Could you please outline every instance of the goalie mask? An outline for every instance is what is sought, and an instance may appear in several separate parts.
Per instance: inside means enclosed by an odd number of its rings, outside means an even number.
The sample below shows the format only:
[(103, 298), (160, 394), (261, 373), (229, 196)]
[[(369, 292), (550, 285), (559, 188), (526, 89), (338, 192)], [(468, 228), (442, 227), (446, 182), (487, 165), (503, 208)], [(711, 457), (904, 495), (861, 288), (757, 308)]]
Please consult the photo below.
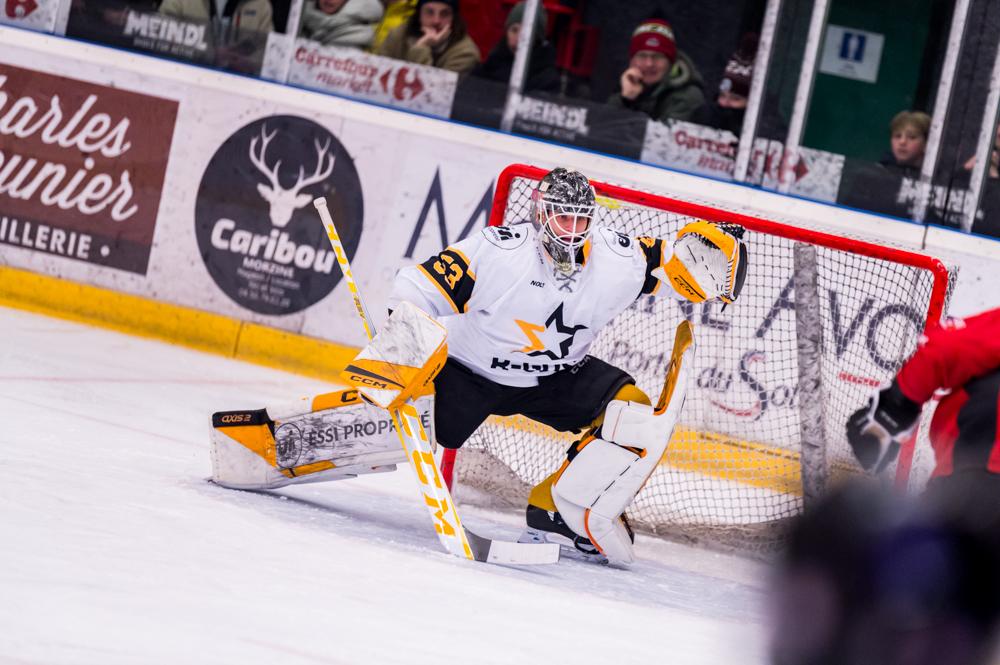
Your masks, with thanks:
[(554, 263), (556, 269), (563, 274), (569, 274), (575, 271), (579, 264), (578, 258), (592, 231), (595, 212), (595, 192), (588, 179), (580, 173), (559, 167), (546, 174), (534, 194), (535, 206), (535, 220), (539, 241)]

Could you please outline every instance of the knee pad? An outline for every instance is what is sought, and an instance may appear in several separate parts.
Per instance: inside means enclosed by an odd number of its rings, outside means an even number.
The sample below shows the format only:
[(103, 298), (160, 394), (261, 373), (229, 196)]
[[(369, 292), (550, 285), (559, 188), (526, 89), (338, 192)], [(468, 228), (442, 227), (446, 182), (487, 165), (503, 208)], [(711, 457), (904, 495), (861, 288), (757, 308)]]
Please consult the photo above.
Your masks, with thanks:
[[(646, 405), (651, 405), (651, 399), (638, 386), (633, 383), (627, 383), (617, 390), (610, 403), (616, 401), (631, 402)], [(589, 429), (595, 431), (602, 426), (606, 418), (608, 406), (591, 424)]]
[[(586, 434), (569, 449), (567, 458), (557, 470), (531, 489), (528, 502), (530, 504), (548, 511), (558, 511), (552, 497), (551, 488), (553, 484), (561, 475), (573, 457), (594, 438), (594, 434), (604, 422), (606, 411), (605, 409), (587, 428)], [(628, 402), (650, 405), (651, 401), (645, 393), (633, 383), (628, 383), (619, 388), (613, 399)], [(445, 447), (450, 447), (444, 442), (438, 442)]]

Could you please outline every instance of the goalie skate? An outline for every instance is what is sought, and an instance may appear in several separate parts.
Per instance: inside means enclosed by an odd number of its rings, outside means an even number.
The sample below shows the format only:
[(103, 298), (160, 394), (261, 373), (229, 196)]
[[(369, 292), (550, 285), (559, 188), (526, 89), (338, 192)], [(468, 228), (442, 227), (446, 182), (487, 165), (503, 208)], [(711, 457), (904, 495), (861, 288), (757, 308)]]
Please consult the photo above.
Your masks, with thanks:
[[(526, 512), (526, 519), (527, 527), (518, 539), (519, 543), (548, 543), (560, 545), (561, 551), (570, 557), (602, 564), (608, 564), (608, 558), (597, 550), (590, 540), (574, 533), (566, 524), (558, 512), (548, 511), (540, 507), (529, 505)], [(634, 540), (634, 534), (624, 513), (621, 520), (630, 537)]]

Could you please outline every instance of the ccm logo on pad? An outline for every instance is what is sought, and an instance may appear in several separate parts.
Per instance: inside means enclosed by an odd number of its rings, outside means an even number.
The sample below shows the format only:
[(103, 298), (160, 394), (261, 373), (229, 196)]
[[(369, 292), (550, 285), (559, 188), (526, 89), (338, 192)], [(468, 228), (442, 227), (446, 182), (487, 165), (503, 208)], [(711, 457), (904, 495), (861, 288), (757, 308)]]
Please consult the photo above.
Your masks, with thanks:
[(361, 384), (381, 389), (390, 389), (390, 385), (387, 383), (370, 378), (371, 377), (360, 376), (356, 374), (350, 374), (350, 380), (355, 383)]

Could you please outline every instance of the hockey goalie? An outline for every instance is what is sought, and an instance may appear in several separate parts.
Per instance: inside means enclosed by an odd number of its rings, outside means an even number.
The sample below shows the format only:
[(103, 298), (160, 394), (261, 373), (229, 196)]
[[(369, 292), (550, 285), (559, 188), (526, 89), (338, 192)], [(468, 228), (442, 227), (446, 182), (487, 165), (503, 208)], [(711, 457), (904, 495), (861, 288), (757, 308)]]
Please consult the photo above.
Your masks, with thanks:
[[(672, 241), (647, 237), (633, 238), (596, 223), (596, 193), (585, 175), (561, 167), (547, 173), (534, 193), (533, 219), (503, 227), (491, 227), (397, 273), (389, 300), (390, 318), (343, 375), (356, 389), (319, 397), (320, 403), (286, 409), (284, 421), (267, 411), (216, 413), (213, 423), (216, 481), (231, 487), (275, 487), (392, 469), (407, 458), (391, 441), (391, 434), (375, 424), (381, 410), (414, 399), (424, 419), (433, 421), (433, 440), (447, 448), (459, 448), (488, 417), (519, 414), (560, 431), (582, 432), (561, 465), (531, 491), (521, 543), (556, 543), (584, 556), (619, 563), (633, 562), (633, 537), (625, 512), (664, 454), (686, 393), (686, 356), (694, 347), (690, 325), (681, 324), (664, 390), (655, 406), (628, 373), (586, 353), (604, 326), (644, 294), (697, 302), (716, 300), (732, 304), (741, 293), (749, 258), (742, 237), (745, 229), (732, 225), (697, 221), (683, 227)], [(329, 448), (294, 444), (295, 419), (322, 418), (342, 423), (331, 431), (390, 435), (363, 443), (356, 435), (345, 458), (346, 438), (330, 442)], [(414, 357), (402, 364), (378, 361), (402, 350)], [(288, 430), (288, 443), (268, 434)], [(428, 417), (428, 393), (433, 391), (433, 418)]]
[(560, 431), (583, 431), (583, 436), (571, 446), (562, 465), (531, 491), (522, 542), (555, 542), (588, 555), (626, 564), (633, 561), (633, 535), (624, 512), (651, 474), (665, 450), (684, 397), (685, 382), (677, 378), (667, 403), (655, 408), (628, 373), (586, 353), (601, 329), (643, 294), (698, 302), (714, 300), (729, 304), (737, 299), (745, 280), (748, 259), (741, 226), (695, 221), (682, 228), (673, 241), (647, 237), (633, 238), (596, 223), (596, 192), (587, 178), (577, 172), (558, 167), (543, 178), (534, 194), (534, 218), (518, 224), (487, 228), (396, 274), (390, 298), (390, 310), (406, 302), (441, 320), (448, 333), (448, 358), (434, 380), (435, 402), (434, 431), (439, 446), (459, 448), (487, 417), (519, 414)]

